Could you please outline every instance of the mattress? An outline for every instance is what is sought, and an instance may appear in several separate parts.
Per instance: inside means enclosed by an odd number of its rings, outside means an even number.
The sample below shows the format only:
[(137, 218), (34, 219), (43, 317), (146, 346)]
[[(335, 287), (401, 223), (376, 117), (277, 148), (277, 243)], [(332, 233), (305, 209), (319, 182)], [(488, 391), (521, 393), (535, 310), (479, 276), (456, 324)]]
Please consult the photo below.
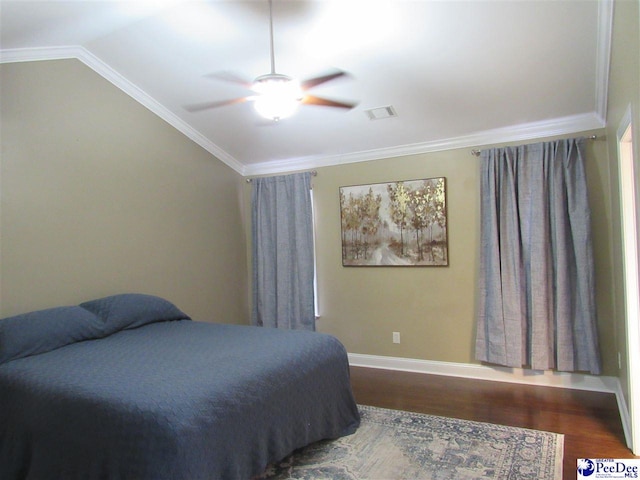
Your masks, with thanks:
[[(351, 391), (347, 356), (343, 345), (332, 336), (314, 332), (293, 331), (193, 321), (166, 301), (155, 297), (131, 295), (104, 298), (76, 307), (48, 312), (36, 312), (48, 339), (55, 337), (54, 348), (30, 345), (26, 355), (16, 354), (12, 345), (30, 343), (14, 334), (22, 323), (30, 331), (36, 323), (29, 317), (0, 320), (0, 377), (0, 478), (58, 479), (248, 479), (262, 472), (267, 465), (308, 444), (353, 433), (359, 424), (359, 414)], [(51, 322), (63, 325), (65, 317), (83, 316), (88, 311), (89, 334), (81, 328), (72, 335), (52, 335)], [(160, 303), (162, 308), (144, 307)]]

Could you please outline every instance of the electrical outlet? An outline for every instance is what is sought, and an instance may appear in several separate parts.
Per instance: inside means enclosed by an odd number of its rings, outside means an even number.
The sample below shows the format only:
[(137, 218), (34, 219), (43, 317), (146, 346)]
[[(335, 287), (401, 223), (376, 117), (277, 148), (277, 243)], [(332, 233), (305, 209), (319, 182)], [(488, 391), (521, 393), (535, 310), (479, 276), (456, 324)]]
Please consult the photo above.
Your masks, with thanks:
[(398, 344), (400, 344), (400, 332), (393, 332), (393, 343)]

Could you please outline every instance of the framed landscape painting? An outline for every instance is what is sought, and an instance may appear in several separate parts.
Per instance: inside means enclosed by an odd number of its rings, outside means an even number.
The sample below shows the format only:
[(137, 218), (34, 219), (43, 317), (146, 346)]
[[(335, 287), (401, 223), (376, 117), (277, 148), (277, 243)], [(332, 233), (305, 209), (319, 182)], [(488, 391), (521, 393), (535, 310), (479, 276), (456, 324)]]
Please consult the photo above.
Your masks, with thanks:
[(446, 200), (446, 179), (442, 177), (426, 179), (364, 185), (340, 187), (340, 198), (342, 257), (343, 266), (448, 266), (448, 246)]

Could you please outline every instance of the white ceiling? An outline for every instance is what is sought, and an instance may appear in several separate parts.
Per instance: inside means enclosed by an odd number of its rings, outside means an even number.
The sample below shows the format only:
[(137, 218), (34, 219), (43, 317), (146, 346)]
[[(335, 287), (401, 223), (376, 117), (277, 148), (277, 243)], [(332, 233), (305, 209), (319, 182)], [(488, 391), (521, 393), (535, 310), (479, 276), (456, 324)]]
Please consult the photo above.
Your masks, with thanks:
[[(470, 1), (348, 0), (273, 0), (276, 71), (303, 79), (339, 68), (351, 75), (317, 87), (310, 93), (337, 100), (359, 101), (353, 110), (302, 105), (296, 115), (272, 125), (259, 118), (249, 102), (196, 113), (185, 111), (184, 105), (239, 97), (252, 93), (239, 85), (205, 76), (226, 71), (249, 80), (270, 71), (268, 0), (150, 1), (1, 1), (0, 6), (0, 61), (7, 62), (76, 57), (128, 93), (243, 175), (277, 172), (423, 152), (577, 132), (604, 126), (612, 9), (611, 1), (474, 0)], [(364, 110), (392, 105), (399, 116), (390, 119), (370, 120)]]

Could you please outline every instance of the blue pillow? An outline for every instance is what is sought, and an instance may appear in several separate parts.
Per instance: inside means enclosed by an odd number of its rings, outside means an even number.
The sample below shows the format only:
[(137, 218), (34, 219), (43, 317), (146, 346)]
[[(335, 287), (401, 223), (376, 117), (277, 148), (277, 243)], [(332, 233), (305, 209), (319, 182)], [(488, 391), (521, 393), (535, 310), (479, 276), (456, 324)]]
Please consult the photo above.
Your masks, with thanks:
[(77, 306), (66, 306), (47, 309), (18, 315), (0, 320), (0, 364), (16, 359), (47, 352), (66, 345), (80, 341), (102, 337), (104, 327), (100, 319), (90, 312)]
[(110, 334), (120, 330), (139, 327), (154, 322), (178, 320), (190, 320), (190, 317), (177, 308), (174, 304), (162, 298), (150, 295), (140, 294), (120, 294), (86, 302), (79, 306), (95, 314), (103, 320), (106, 334)]

